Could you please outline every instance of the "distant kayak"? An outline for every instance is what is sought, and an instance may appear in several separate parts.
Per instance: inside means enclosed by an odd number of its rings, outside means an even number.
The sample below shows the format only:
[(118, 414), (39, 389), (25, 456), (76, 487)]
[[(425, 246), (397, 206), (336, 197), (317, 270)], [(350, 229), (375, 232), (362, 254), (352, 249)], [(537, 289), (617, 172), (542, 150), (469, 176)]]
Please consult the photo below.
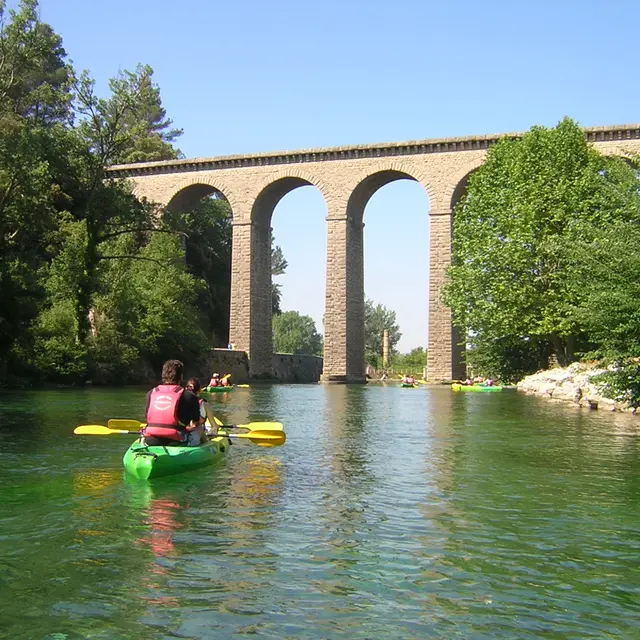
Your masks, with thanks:
[(456, 383), (452, 383), (451, 387), (453, 391), (481, 392), (498, 392), (503, 390), (502, 386), (468, 385), (464, 385)]
[(227, 392), (233, 390), (235, 386), (231, 385), (230, 386), (208, 387), (203, 388), (200, 393), (205, 400), (212, 394), (219, 393)]
[(415, 384), (409, 384), (403, 383), (402, 382), (401, 387), (408, 388), (414, 388), (418, 386)]

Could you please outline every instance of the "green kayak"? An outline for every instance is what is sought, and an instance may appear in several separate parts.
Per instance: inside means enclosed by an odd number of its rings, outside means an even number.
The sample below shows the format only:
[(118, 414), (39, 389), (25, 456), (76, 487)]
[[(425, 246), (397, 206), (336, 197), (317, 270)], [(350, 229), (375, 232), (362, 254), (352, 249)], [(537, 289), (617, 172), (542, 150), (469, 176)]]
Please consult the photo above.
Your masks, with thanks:
[(406, 388), (414, 388), (418, 386), (415, 384), (409, 384), (403, 383), (402, 382), (401, 387)]
[(140, 439), (136, 440), (125, 453), (123, 460), (125, 470), (134, 477), (140, 479), (147, 479), (175, 474), (209, 465), (219, 458), (227, 451), (231, 440), (222, 436), (218, 436), (199, 446), (148, 446), (141, 443)]
[(497, 392), (502, 391), (502, 386), (494, 386), (472, 385), (462, 385), (454, 382), (451, 386), (453, 391), (481, 392)]
[(214, 393), (225, 392), (233, 390), (234, 386), (230, 385), (229, 386), (209, 387), (211, 386), (206, 387), (201, 390), (201, 394), (210, 394)]

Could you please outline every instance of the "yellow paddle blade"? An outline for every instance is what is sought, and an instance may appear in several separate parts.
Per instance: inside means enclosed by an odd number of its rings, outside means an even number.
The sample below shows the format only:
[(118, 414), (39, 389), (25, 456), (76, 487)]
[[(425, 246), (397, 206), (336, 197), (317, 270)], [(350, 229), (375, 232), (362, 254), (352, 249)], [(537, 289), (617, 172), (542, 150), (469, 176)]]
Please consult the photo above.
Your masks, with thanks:
[(252, 432), (257, 430), (262, 431), (270, 431), (283, 432), (284, 429), (282, 423), (276, 422), (254, 422), (246, 424), (228, 425), (224, 425), (218, 418), (214, 416), (215, 423), (218, 427), (229, 428), (235, 428), (246, 429)]
[(231, 377), (231, 373), (229, 373), (227, 374), (220, 379), (224, 380)]
[(252, 432), (239, 434), (231, 433), (224, 434), (228, 437), (234, 439), (247, 439), (259, 446), (282, 446), (286, 441), (286, 434), (283, 432), (257, 431), (250, 431)]
[(278, 432), (283, 433), (284, 429), (282, 423), (276, 422), (251, 422), (253, 423), (233, 425), (235, 427), (248, 429), (252, 434), (256, 431), (261, 431)]
[(117, 429), (112, 429), (103, 425), (83, 425), (75, 428), (73, 433), (77, 435), (105, 435), (124, 434), (137, 433), (137, 431), (133, 431)]
[(107, 424), (110, 429), (138, 429), (143, 428), (144, 424), (137, 420), (129, 419), (110, 419)]
[(248, 384), (236, 384), (238, 385), (234, 385), (238, 388), (249, 388), (250, 385)]

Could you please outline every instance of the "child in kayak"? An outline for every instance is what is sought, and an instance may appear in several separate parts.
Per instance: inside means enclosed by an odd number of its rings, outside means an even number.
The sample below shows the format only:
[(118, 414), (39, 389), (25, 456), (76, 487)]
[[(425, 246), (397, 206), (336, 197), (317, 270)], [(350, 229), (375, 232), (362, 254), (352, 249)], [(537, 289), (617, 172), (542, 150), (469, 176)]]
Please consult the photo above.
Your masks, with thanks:
[(190, 378), (187, 382), (185, 388), (193, 393), (198, 397), (200, 408), (200, 424), (205, 425), (208, 418), (210, 424), (206, 428), (206, 435), (216, 435), (217, 431), (217, 427), (211, 407), (205, 400), (200, 397), (201, 384), (198, 378)]

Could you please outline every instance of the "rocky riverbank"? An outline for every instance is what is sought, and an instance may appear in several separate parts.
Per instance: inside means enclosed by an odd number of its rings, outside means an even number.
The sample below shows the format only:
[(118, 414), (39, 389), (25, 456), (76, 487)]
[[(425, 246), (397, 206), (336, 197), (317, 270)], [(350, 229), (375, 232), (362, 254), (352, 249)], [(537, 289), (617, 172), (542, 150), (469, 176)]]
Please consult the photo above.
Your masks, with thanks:
[(591, 409), (636, 413), (634, 409), (624, 404), (602, 396), (598, 387), (591, 379), (607, 370), (581, 363), (574, 363), (566, 368), (556, 368), (538, 372), (521, 380), (516, 386), (519, 391)]

